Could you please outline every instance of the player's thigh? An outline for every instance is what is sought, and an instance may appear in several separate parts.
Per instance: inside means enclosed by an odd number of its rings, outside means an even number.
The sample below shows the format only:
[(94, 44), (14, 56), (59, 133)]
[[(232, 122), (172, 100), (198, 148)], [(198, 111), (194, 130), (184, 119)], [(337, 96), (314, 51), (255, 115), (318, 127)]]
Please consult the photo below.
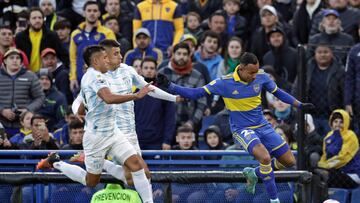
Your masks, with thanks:
[(271, 156), (277, 158), (286, 153), (289, 149), (289, 147), (285, 140), (272, 128), (270, 124), (262, 127), (258, 129), (256, 129), (256, 131), (260, 138), (262, 144), (266, 147), (269, 152)]
[(233, 137), (235, 142), (239, 143), (243, 148), (244, 149), (248, 151), (249, 153), (253, 155), (253, 151), (254, 147), (260, 144), (261, 144), (260, 138), (258, 136), (254, 130), (247, 128), (243, 128), (245, 129), (240, 129), (233, 132)]
[[(110, 150), (109, 151), (109, 155), (113, 157), (116, 161), (122, 165), (124, 165), (126, 161), (127, 160), (131, 157), (135, 155), (138, 157), (136, 150), (134, 148), (129, 142), (125, 136), (115, 136), (111, 138), (112, 142), (113, 142)], [(129, 160), (136, 160), (136, 158), (132, 158)], [(130, 169), (132, 168), (130, 167), (129, 167)]]
[(130, 143), (134, 148), (139, 156), (143, 155), (141, 153), (141, 151), (140, 146), (138, 140), (137, 135), (136, 133), (133, 133), (129, 134), (125, 134), (125, 136), (128, 140)]
[(103, 167), (105, 156), (110, 148), (112, 144), (112, 142), (107, 138), (109, 137), (100, 136), (90, 132), (85, 132), (83, 140), (83, 144), (85, 159), (86, 171), (92, 174), (101, 174)]

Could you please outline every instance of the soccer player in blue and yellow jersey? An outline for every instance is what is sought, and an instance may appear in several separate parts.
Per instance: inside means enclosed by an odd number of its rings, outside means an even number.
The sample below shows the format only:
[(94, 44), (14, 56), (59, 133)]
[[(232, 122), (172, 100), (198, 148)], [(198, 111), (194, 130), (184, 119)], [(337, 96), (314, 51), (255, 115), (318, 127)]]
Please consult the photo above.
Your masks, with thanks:
[[(168, 90), (188, 99), (196, 99), (210, 94), (214, 94), (222, 96), (227, 109), (230, 111), (230, 124), (234, 139), (238, 142), (261, 163), (257, 168), (244, 168), (244, 176), (248, 179), (247, 191), (255, 194), (255, 186), (258, 180), (258, 177), (262, 179), (269, 195), (271, 202), (279, 202), (274, 176), (273, 169), (279, 170), (295, 165), (295, 159), (286, 142), (274, 130), (263, 115), (261, 104), (261, 91), (263, 87), (284, 102), (306, 111), (314, 108), (313, 104), (307, 103), (302, 103), (289, 94), (278, 88), (265, 72), (259, 69), (259, 65), (257, 57), (251, 53), (244, 53), (240, 59), (240, 63), (233, 73), (219, 78), (200, 88), (188, 88), (179, 86), (169, 82), (166, 77), (162, 75), (158, 75), (157, 82), (164, 87), (168, 87)], [(270, 159), (272, 155), (275, 159)]]

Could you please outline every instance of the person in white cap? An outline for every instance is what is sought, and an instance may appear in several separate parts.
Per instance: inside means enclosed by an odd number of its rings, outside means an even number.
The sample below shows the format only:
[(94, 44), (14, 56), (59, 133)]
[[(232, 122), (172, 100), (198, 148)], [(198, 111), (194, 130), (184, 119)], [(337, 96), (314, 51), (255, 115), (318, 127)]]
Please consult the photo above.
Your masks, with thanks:
[(55, 13), (56, 9), (56, 1), (54, 0), (40, 0), (39, 2), (39, 6), (42, 11), (44, 14), (45, 18), (44, 23), (45, 27), (49, 29), (50, 30), (54, 30), (54, 26), (57, 21), (59, 21), (59, 19), (60, 17)]

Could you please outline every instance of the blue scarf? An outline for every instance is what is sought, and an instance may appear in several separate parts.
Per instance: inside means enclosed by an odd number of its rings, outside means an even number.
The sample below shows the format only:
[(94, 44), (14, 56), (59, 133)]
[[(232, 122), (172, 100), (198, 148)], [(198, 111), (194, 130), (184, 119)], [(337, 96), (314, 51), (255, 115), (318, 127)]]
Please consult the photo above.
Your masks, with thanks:
[(289, 107), (289, 108), (282, 112), (275, 110), (275, 112), (274, 112), (277, 119), (280, 120), (284, 120), (288, 118), (289, 118), (289, 117), (291, 113), (291, 107)]

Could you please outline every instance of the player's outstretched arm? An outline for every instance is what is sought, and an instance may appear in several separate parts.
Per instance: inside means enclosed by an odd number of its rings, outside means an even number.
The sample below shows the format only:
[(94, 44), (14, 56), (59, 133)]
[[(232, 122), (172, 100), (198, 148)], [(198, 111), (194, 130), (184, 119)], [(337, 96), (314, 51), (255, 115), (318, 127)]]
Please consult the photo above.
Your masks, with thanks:
[(315, 106), (311, 103), (303, 103), (294, 98), (293, 96), (287, 93), (281, 89), (279, 88), (277, 88), (273, 93), (277, 98), (286, 103), (294, 106), (307, 112), (315, 109)]
[(196, 100), (202, 97), (207, 95), (207, 93), (204, 88), (200, 87), (201, 88), (193, 88), (183, 87), (175, 84), (169, 81), (167, 77), (165, 75), (158, 73), (157, 76), (157, 82), (159, 86), (163, 88), (168, 90), (169, 92), (180, 95), (182, 97), (189, 99)]
[(150, 84), (148, 84), (145, 86), (136, 93), (134, 94), (127, 94), (123, 95), (113, 94), (110, 90), (109, 88), (101, 88), (97, 93), (97, 94), (100, 98), (104, 100), (105, 103), (110, 104), (118, 104), (134, 100), (140, 99), (147, 95), (149, 92), (153, 90), (150, 86)]

